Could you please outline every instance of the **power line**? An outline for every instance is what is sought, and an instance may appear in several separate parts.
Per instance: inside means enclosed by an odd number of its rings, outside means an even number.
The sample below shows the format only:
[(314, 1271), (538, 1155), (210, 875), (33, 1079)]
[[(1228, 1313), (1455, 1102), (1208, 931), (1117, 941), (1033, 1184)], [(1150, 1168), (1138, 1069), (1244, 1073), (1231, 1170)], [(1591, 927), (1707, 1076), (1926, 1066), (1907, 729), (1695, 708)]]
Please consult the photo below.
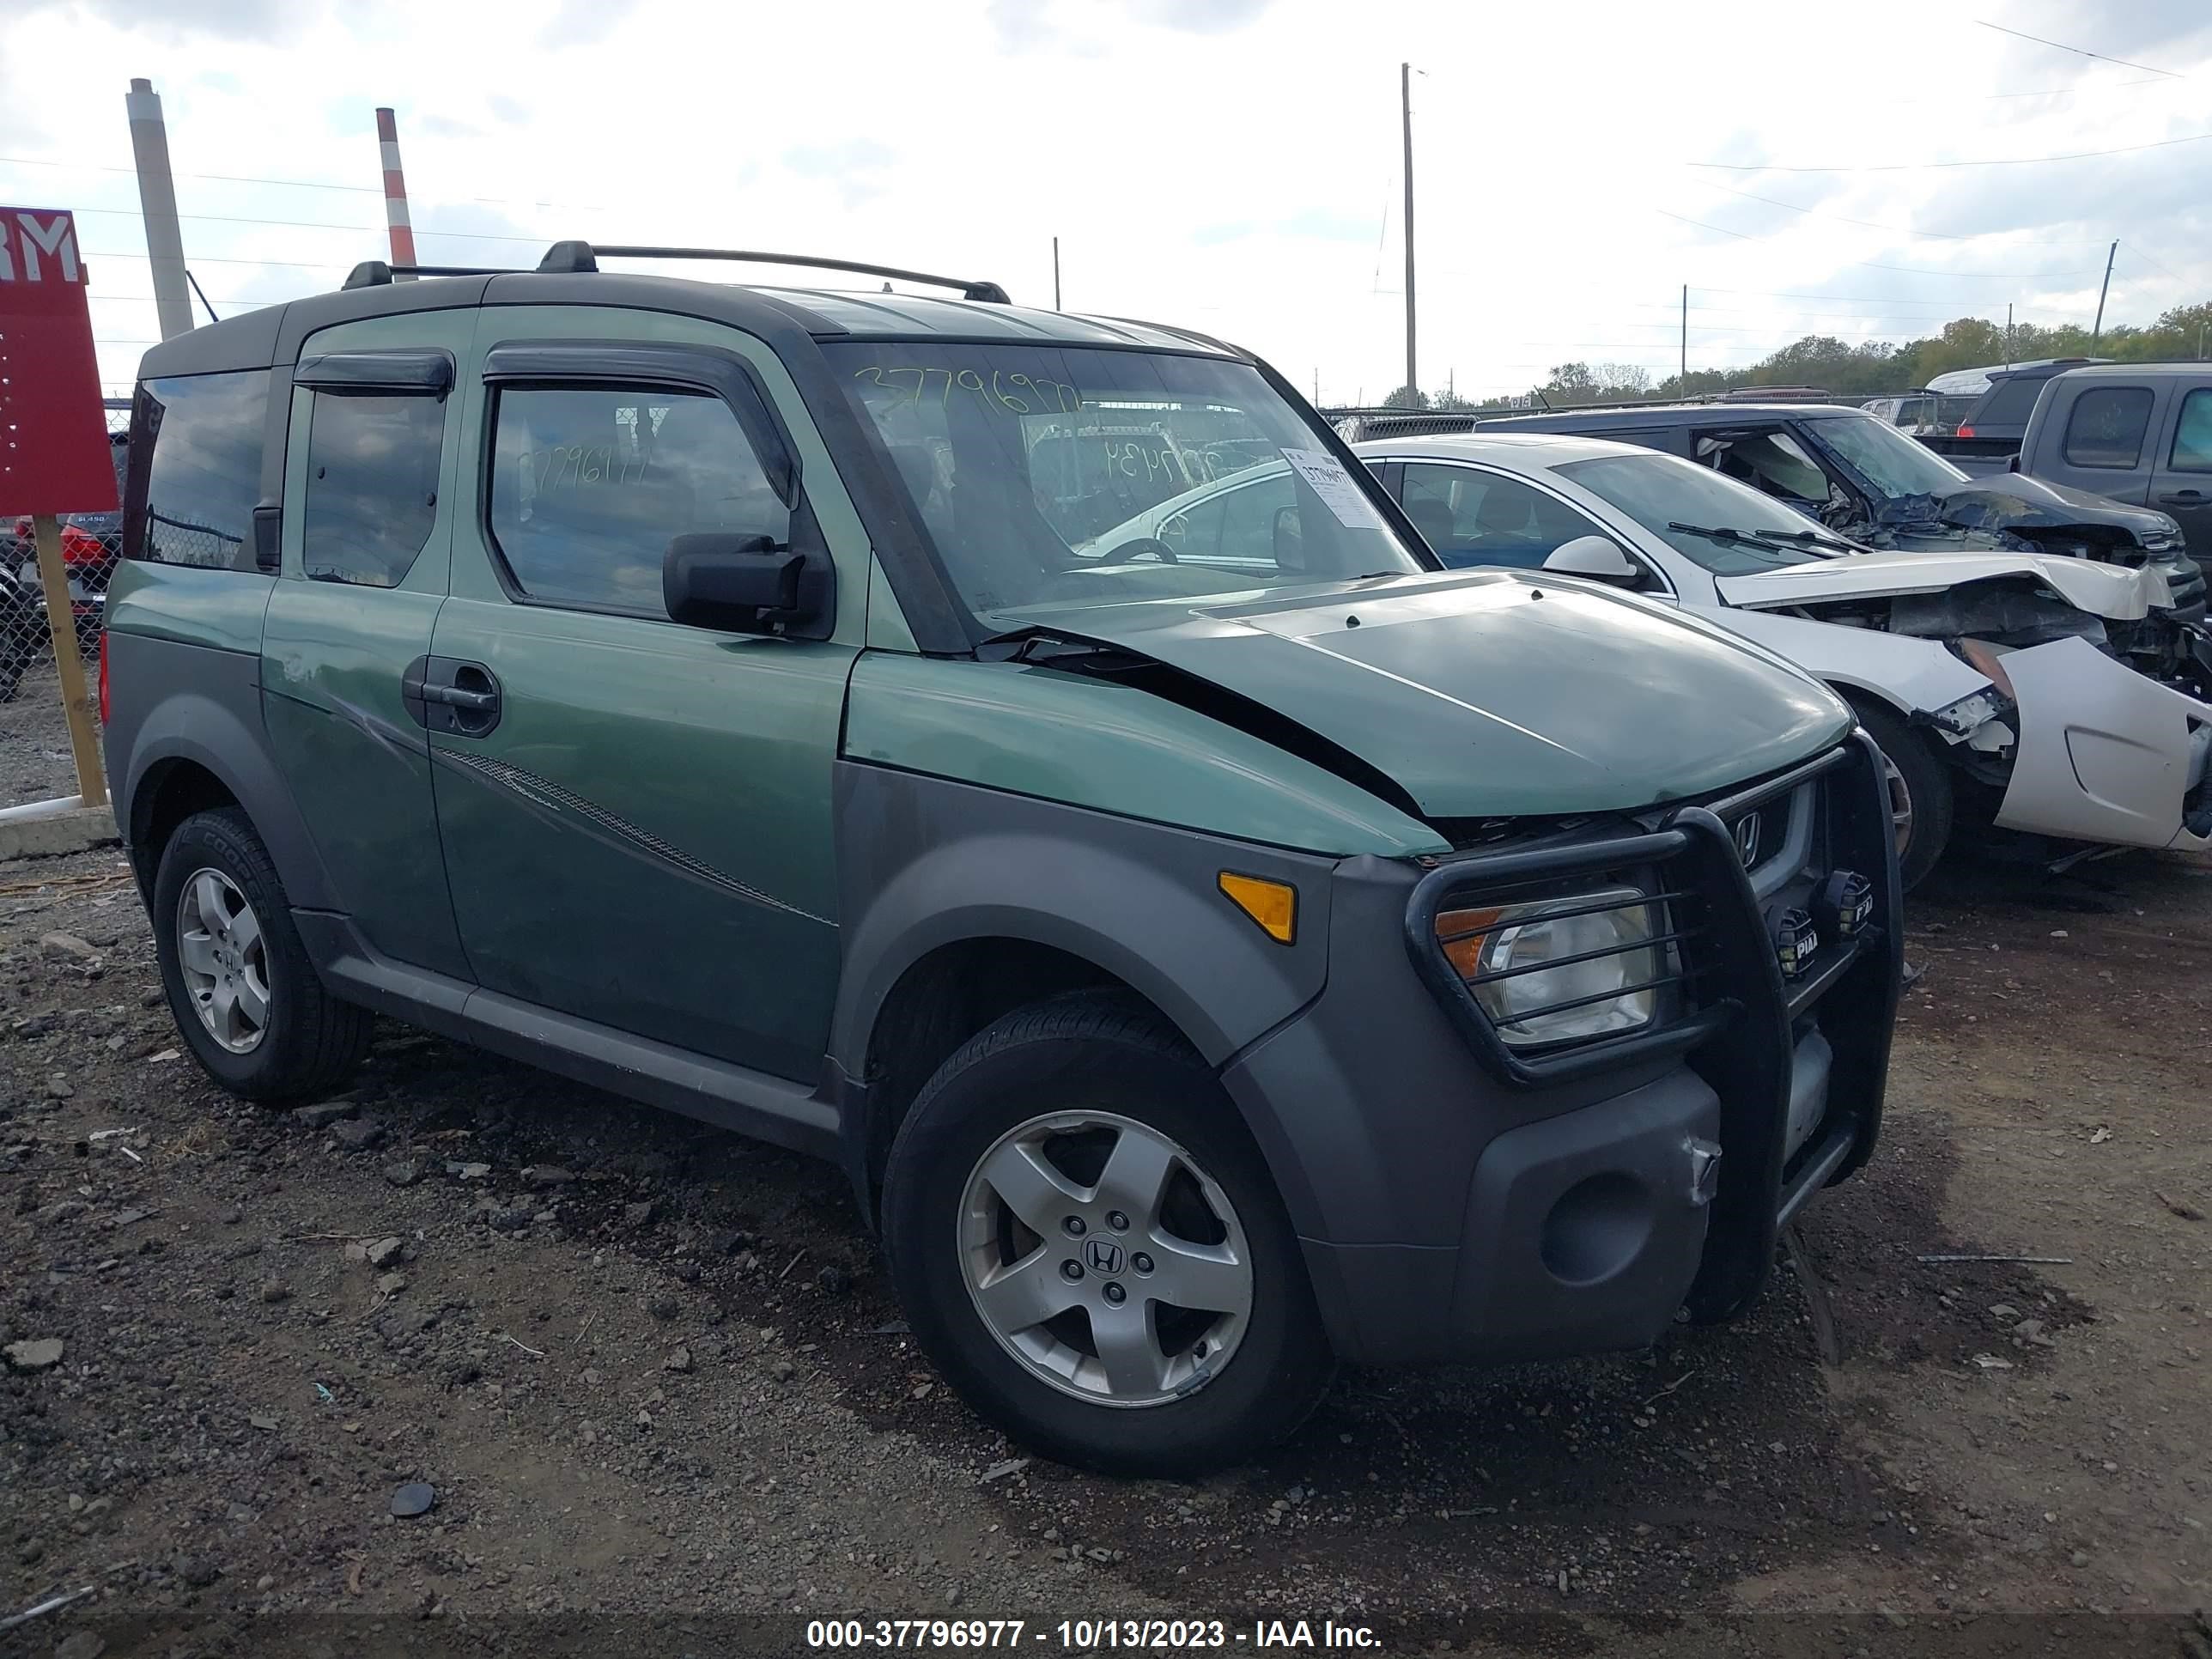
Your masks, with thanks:
[(2133, 256), (2141, 258), (2178, 282), (2188, 280), (2149, 254), (2137, 244), (2123, 240), (2122, 246)]
[(2051, 40), (1983, 20), (1972, 20), (1980, 27), (2057, 50), (2172, 79), (2188, 79), (2186, 76)]
[[(274, 258), (243, 258), (195, 254), (190, 263), (274, 266), (314, 270), (350, 270), (351, 265), (344, 263), (307, 262)], [(108, 258), (148, 262), (149, 256), (145, 253), (85, 249), (82, 256), (87, 259)]]
[(2212, 140), (2212, 131), (2106, 149), (2031, 157), (1992, 158), (1905, 163), (1810, 167), (1760, 163), (1751, 164), (1690, 161), (1683, 165), (1699, 168), (1749, 173), (1771, 172), (1801, 173), (1865, 173), (1894, 172), (1991, 166), (2031, 165), (2112, 156)]
[[(382, 196), (382, 187), (258, 176), (180, 172), (172, 174), (174, 178), (307, 189), (315, 189)], [(50, 159), (0, 155), (0, 163), (135, 175), (136, 167)], [(556, 202), (473, 197), (468, 200), (490, 205), (550, 208), (566, 211), (599, 212), (600, 208)]]
[[(1965, 241), (2012, 235), (2011, 231), (1997, 230), (1963, 234), (1923, 231), (1829, 213), (1704, 180), (1697, 181), (1705, 187), (1783, 209), (1811, 217), (1910, 236)], [(2093, 241), (2087, 240), (2060, 240), (2021, 239), (2021, 246), (2073, 246), (2100, 245), (2106, 239), (2100, 238)]]
[[(382, 226), (186, 213), (177, 216), (187, 221), (343, 231), (381, 236), (386, 229)], [(416, 235), (454, 240), (490, 240), (544, 246), (551, 239), (543, 234), (529, 236), (490, 233), (433, 230), (417, 228)], [(71, 210), (76, 215), (94, 214), (142, 218), (141, 211), (134, 209), (86, 207)]]
[[(1841, 262), (1856, 267), (1938, 277), (1985, 279), (2020, 278), (2036, 279), (2084, 274), (2082, 270), (2032, 272), (1972, 272), (1937, 270), (1926, 268), (1905, 267), (1877, 262), (1844, 260)], [(1680, 222), (1740, 240), (1756, 242), (1767, 239), (1698, 221), (1656, 207), (1650, 210)], [(2090, 267), (2085, 270), (2092, 274), (2102, 267)]]

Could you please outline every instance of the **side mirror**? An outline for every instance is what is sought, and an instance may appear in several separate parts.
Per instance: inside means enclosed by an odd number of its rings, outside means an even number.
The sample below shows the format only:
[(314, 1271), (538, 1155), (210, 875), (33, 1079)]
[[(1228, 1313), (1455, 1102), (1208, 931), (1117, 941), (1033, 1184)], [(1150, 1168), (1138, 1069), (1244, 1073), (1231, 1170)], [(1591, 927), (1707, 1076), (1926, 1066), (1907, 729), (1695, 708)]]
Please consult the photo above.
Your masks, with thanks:
[(748, 633), (794, 633), (815, 638), (827, 635), (834, 601), (834, 571), (826, 550), (781, 546), (764, 535), (702, 532), (672, 538), (663, 561), (664, 601), (671, 619), (686, 624)]
[(1303, 570), (1305, 567), (1303, 543), (1303, 523), (1298, 509), (1294, 505), (1276, 508), (1272, 523), (1272, 549), (1275, 564), (1279, 569)]
[(1592, 534), (1572, 538), (1551, 552), (1543, 562), (1543, 569), (1616, 584), (1638, 584), (1643, 580), (1643, 568), (1607, 537)]

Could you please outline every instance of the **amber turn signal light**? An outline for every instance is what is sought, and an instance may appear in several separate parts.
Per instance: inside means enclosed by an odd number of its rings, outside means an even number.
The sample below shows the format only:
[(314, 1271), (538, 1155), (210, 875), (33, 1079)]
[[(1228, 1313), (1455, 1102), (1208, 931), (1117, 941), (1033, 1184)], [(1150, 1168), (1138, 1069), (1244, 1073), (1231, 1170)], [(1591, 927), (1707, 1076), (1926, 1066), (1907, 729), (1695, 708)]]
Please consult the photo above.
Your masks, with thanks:
[(1221, 891), (1275, 941), (1287, 945), (1294, 942), (1297, 897), (1296, 889), (1286, 884), (1224, 871), (1217, 878)]

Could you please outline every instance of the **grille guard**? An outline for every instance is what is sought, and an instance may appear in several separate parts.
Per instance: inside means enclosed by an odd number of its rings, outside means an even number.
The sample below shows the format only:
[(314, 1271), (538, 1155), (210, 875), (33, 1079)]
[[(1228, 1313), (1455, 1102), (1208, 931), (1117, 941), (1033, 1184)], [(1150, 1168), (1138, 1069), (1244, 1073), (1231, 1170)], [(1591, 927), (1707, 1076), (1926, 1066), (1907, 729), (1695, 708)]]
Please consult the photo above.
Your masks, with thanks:
[[(1902, 965), (1901, 887), (1876, 747), (1861, 731), (1829, 752), (1719, 800), (1667, 810), (1654, 826), (1585, 841), (1449, 859), (1423, 877), (1408, 899), (1405, 939), (1414, 967), (1486, 1070), (1514, 1089), (1537, 1090), (1656, 1060), (1682, 1056), (1720, 1096), (1723, 1160), (1706, 1255), (1688, 1304), (1698, 1319), (1728, 1318), (1754, 1297), (1770, 1264), (1778, 1229), (1820, 1186), (1842, 1180), (1865, 1163), (1877, 1136)], [(1677, 933), (1686, 997), (1678, 1012), (1644, 1030), (1533, 1054), (1507, 1045), (1444, 954), (1436, 930), (1438, 915), (1472, 903), (1505, 902), (1530, 884), (1632, 870), (1652, 873), (1673, 905), (1665, 932)], [(1784, 981), (1759, 898), (1739, 857), (1730, 825), (1764, 804), (1825, 776), (1829, 866), (1863, 872), (1875, 888), (1869, 923), (1848, 942), (1824, 941), (1808, 974), (1793, 983)], [(1818, 1006), (1832, 1015), (1822, 1026), (1836, 1051), (1829, 1121), (1786, 1165), (1784, 1160), (1795, 1025)]]

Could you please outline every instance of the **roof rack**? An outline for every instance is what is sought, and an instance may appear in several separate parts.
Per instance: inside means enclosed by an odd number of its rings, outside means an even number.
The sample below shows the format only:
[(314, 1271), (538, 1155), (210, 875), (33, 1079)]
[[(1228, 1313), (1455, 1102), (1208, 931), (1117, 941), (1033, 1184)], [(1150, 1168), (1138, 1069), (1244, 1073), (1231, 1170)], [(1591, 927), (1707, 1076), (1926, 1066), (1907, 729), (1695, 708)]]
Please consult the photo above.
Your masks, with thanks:
[(764, 252), (641, 245), (593, 244), (581, 240), (555, 242), (538, 267), (540, 272), (586, 272), (598, 270), (598, 256), (729, 261), (788, 265), (829, 270), (907, 281), (957, 289), (966, 300), (985, 303), (1010, 304), (1006, 291), (996, 283), (950, 277), (896, 267), (820, 257)]
[[(555, 241), (534, 270), (545, 274), (596, 273), (599, 256), (732, 261), (817, 268), (911, 282), (957, 289), (969, 301), (1011, 304), (1006, 290), (995, 283), (955, 278), (896, 267), (819, 257), (762, 252), (641, 245), (593, 244), (579, 239)], [(516, 274), (518, 267), (398, 265), (371, 260), (357, 263), (341, 286), (347, 290), (387, 285), (400, 276), (457, 276)]]
[(341, 286), (343, 291), (391, 284), (397, 277), (483, 276), (514, 273), (520, 267), (482, 267), (408, 264), (393, 265), (382, 261), (371, 260), (356, 263)]

